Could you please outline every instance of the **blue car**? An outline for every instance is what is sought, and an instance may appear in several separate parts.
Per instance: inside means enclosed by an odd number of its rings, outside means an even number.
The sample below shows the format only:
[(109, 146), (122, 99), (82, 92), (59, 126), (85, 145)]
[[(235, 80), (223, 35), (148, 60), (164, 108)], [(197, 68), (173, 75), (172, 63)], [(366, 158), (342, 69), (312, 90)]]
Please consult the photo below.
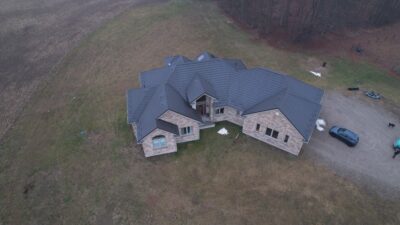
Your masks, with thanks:
[(342, 128), (337, 126), (333, 126), (329, 131), (329, 133), (331, 136), (336, 138), (348, 145), (348, 146), (353, 147), (357, 145), (359, 141), (359, 136), (355, 133), (345, 128)]

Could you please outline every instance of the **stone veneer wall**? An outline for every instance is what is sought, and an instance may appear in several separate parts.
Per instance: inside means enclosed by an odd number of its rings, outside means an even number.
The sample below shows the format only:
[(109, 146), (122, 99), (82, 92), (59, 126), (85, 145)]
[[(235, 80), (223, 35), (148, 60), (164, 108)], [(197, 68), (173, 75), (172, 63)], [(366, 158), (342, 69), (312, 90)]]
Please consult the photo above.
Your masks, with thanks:
[[(270, 144), (278, 148), (293, 154), (298, 155), (300, 151), (303, 144), (303, 137), (283, 114), (278, 110), (269, 110), (271, 111), (262, 112), (246, 115), (244, 120), (243, 127), (243, 133), (262, 141)], [(278, 138), (276, 139), (265, 134), (267, 127), (279, 132)], [(289, 139), (287, 143), (284, 142), (285, 135), (289, 135)], [(256, 131), (256, 124), (260, 124), (260, 130)]]
[[(175, 138), (175, 135), (166, 131), (159, 129), (155, 129), (154, 131), (149, 134), (143, 139), (142, 144), (143, 149), (145, 157), (149, 157), (159, 155), (175, 152), (177, 151), (177, 146)], [(153, 146), (152, 141), (153, 137), (157, 136), (159, 135), (163, 135), (166, 137), (167, 147), (162, 148), (158, 149), (154, 149)]]
[[(224, 114), (215, 114), (215, 107), (211, 113), (211, 119), (213, 122), (228, 121), (243, 127), (242, 132), (245, 134), (283, 150), (295, 155), (298, 155), (303, 145), (303, 137), (283, 114), (278, 110), (273, 110), (251, 114), (244, 116), (237, 115), (237, 110), (231, 107), (224, 107)], [(159, 118), (163, 120), (177, 125), (180, 133), (180, 128), (191, 126), (193, 130), (191, 135), (180, 136), (158, 129), (157, 129), (145, 137), (142, 142), (142, 146), (146, 157), (170, 153), (177, 151), (177, 143), (188, 142), (200, 139), (199, 122), (185, 116), (176, 113), (172, 111), (167, 111)], [(152, 142), (152, 138), (158, 135), (165, 135), (167, 142), (167, 147), (159, 149), (153, 149)], [(279, 137), (276, 139), (265, 134), (267, 127), (279, 131)], [(285, 135), (289, 135), (289, 140), (286, 144), (284, 141)], [(133, 123), (132, 127), (136, 137), (136, 127)], [(256, 125), (260, 123), (260, 130), (256, 132)]]
[[(231, 107), (227, 106), (224, 107), (213, 107), (213, 111), (211, 115), (211, 119), (213, 122), (228, 121), (237, 125), (242, 126), (243, 126), (244, 119), (245, 118), (237, 114), (237, 110)], [(215, 114), (216, 108), (224, 108), (224, 113), (222, 114)]]
[(163, 120), (174, 124), (178, 126), (180, 132), (182, 127), (187, 127), (191, 126), (193, 128), (192, 130), (192, 134), (183, 136), (179, 135), (180, 136), (175, 136), (176, 140), (176, 143), (188, 142), (190, 141), (199, 140), (200, 138), (199, 126), (199, 122), (197, 121), (169, 110), (159, 117), (159, 118)]
[(137, 128), (136, 124), (133, 124), (131, 125), (134, 133), (135, 137), (137, 137)]

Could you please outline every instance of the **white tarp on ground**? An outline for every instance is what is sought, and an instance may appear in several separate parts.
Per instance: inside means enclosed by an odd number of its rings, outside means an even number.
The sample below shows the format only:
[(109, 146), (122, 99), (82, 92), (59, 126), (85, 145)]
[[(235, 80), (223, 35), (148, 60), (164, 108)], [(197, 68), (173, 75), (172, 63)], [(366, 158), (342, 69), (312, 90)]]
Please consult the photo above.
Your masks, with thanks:
[(230, 133), (226, 130), (228, 129), (222, 128), (217, 132), (217, 133), (221, 135), (227, 135)]
[(322, 119), (317, 119), (316, 124), (316, 129), (319, 131), (324, 131), (324, 126), (326, 126), (326, 122)]
[(321, 77), (322, 74), (320, 72), (310, 71), (309, 72), (318, 77)]

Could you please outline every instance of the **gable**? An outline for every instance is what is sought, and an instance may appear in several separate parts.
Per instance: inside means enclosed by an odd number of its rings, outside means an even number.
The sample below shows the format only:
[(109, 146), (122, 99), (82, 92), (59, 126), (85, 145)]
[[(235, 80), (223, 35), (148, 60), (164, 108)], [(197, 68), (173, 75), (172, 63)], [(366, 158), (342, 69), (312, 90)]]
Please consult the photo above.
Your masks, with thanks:
[(207, 81), (198, 76), (196, 76), (188, 86), (186, 91), (187, 97), (188, 102), (191, 103), (200, 97), (205, 94), (214, 98), (216, 98), (217, 95), (216, 92), (210, 83)]
[(300, 139), (304, 139), (304, 137), (303, 136), (290, 120), (288, 119), (284, 113), (283, 113), (278, 109), (273, 109), (267, 111), (259, 112), (251, 114), (245, 116), (245, 120), (249, 119), (257, 121), (257, 123), (272, 124), (271, 122), (273, 121), (273, 124), (280, 124), (277, 126), (270, 126), (270, 128), (275, 129), (279, 131), (290, 130), (292, 134), (294, 133), (296, 137)]

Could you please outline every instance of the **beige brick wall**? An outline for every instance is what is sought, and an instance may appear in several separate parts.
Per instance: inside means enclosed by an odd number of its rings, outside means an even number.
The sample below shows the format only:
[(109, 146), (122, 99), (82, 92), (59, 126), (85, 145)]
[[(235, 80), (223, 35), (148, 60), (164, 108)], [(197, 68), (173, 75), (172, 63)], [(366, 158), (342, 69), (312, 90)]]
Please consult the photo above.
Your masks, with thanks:
[[(262, 141), (270, 144), (276, 147), (293, 154), (298, 155), (300, 151), (303, 144), (303, 138), (297, 130), (279, 110), (272, 110), (253, 114), (246, 115), (244, 120), (243, 127), (243, 133)], [(265, 134), (267, 127), (279, 131), (279, 135), (277, 139), (276, 139)], [(289, 140), (286, 144), (284, 141), (285, 135), (289, 135)], [(260, 130), (256, 132), (256, 125), (260, 123)]]
[[(175, 152), (177, 151), (177, 146), (174, 134), (164, 131), (165, 130), (156, 129), (144, 138), (142, 144), (143, 149), (145, 157), (149, 157), (159, 155)], [(166, 137), (167, 147), (162, 148), (158, 149), (154, 149), (153, 146), (152, 141), (153, 137), (154, 137), (159, 135), (163, 135)]]
[(176, 136), (176, 142), (179, 143), (192, 141), (201, 139), (200, 138), (199, 126), (199, 122), (190, 118), (187, 117), (174, 112), (170, 110), (166, 112), (159, 118), (163, 120), (177, 125), (179, 129), (179, 133), (182, 129), (180, 128), (192, 126), (192, 134), (183, 136), (179, 135), (180, 136)]
[[(297, 130), (279, 110), (274, 110), (241, 116), (237, 115), (237, 110), (231, 107), (224, 107), (224, 114), (215, 114), (214, 108), (211, 116), (212, 122), (228, 121), (243, 127), (243, 133), (264, 142), (295, 155), (299, 154), (303, 144), (303, 138)], [(142, 142), (142, 146), (146, 157), (170, 153), (177, 151), (177, 143), (188, 142), (200, 139), (199, 122), (185, 116), (176, 113), (172, 111), (167, 111), (159, 118), (163, 120), (177, 125), (180, 131), (181, 128), (191, 126), (193, 129), (192, 134), (183, 136), (177, 135), (158, 129), (157, 129), (145, 137)], [(153, 149), (152, 138), (159, 135), (165, 135), (167, 142), (167, 147), (159, 149)], [(267, 127), (279, 131), (279, 137), (276, 139), (265, 134)], [(286, 134), (290, 137), (287, 143), (283, 142)], [(136, 127), (133, 123), (132, 127), (136, 137)], [(260, 130), (256, 132), (256, 125), (260, 123)]]
[[(227, 106), (224, 107), (224, 113), (222, 114), (217, 114), (215, 113), (216, 107), (214, 107), (213, 112), (211, 115), (211, 119), (213, 122), (228, 121), (230, 122), (238, 125), (241, 126), (243, 125), (244, 117), (237, 115), (237, 110), (231, 107)], [(221, 108), (223, 107), (219, 107), (217, 108)]]

